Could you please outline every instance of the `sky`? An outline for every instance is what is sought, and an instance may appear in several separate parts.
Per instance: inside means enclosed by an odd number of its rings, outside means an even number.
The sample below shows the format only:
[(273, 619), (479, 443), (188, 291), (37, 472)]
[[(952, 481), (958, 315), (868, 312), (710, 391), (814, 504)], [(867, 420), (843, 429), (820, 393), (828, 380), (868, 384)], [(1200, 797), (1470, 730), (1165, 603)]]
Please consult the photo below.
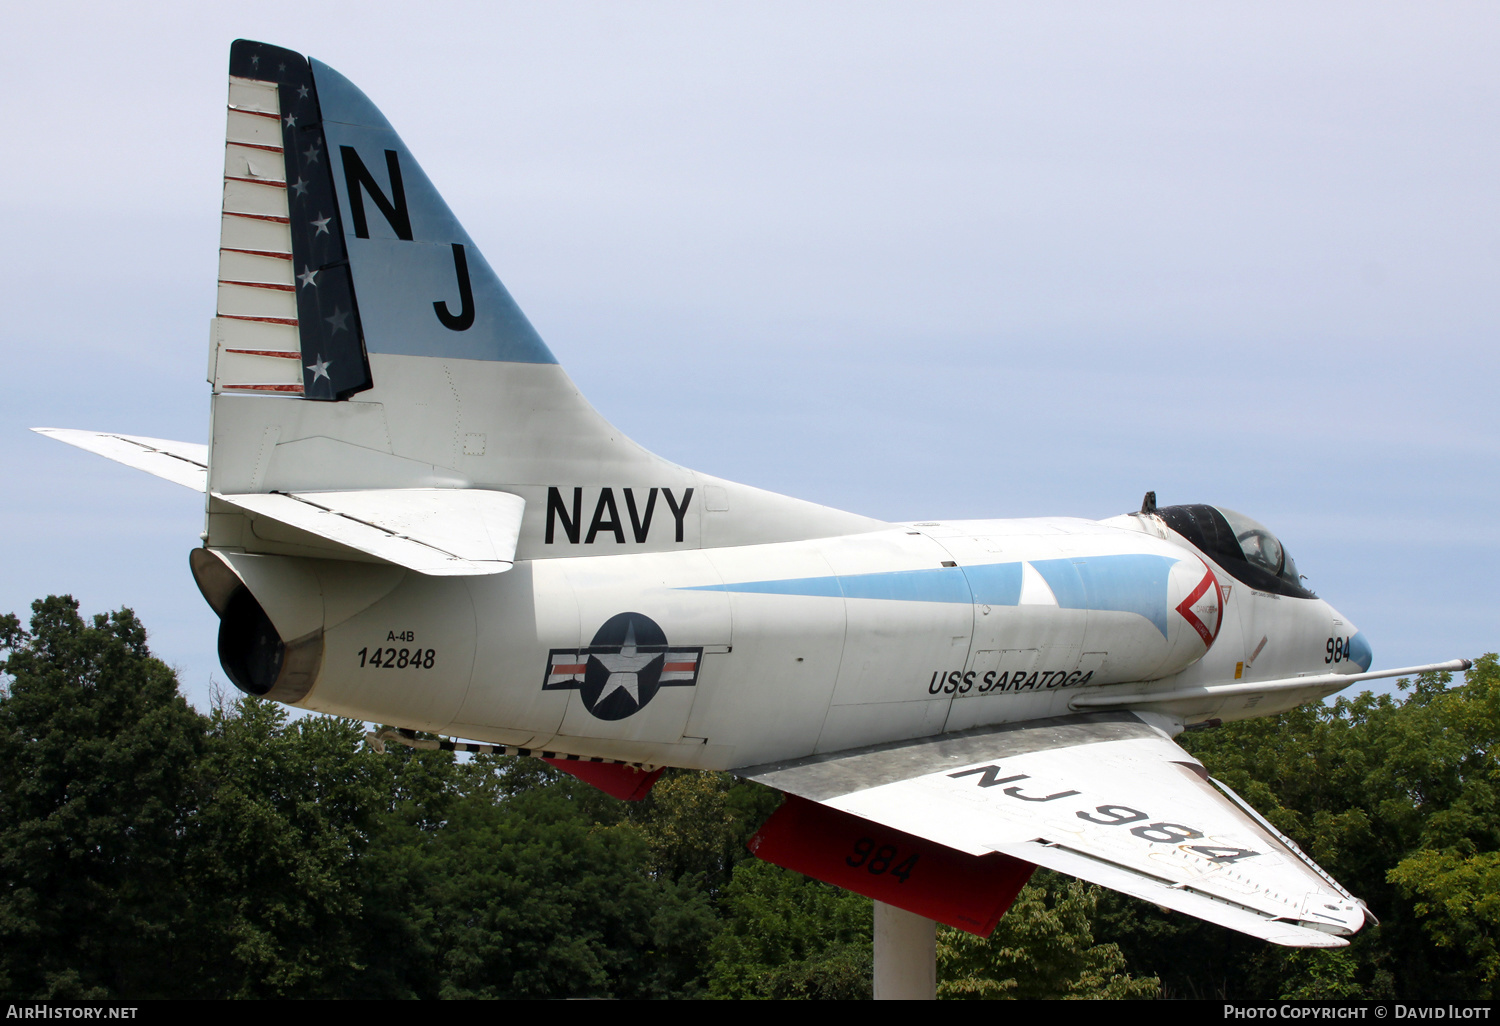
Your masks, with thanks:
[(1243, 511), (1276, 531), (1313, 587), (1369, 636), (1379, 669), (1500, 650), (1496, 389), (1500, 319), (1500, 9), (1491, 4), (811, 3), (260, 3), (256, 5), (46, 3), (9, 10), (0, 104), (13, 141), (0, 165), (0, 351), (8, 369), (0, 426), (0, 610), (22, 613), (43, 594), (72, 593), (87, 613), (131, 606), (199, 709), (217, 679), (216, 620), (193, 586), (186, 559), (202, 528), (201, 495), (27, 432), (31, 426), (72, 427), (196, 441), (207, 439), (207, 330), (214, 307), (228, 47), (239, 36), (301, 50), (339, 69), (383, 109), (552, 350), (596, 407), (648, 449), (705, 472), (890, 520), (1112, 515), (1137, 509), (1147, 488), (1165, 504), (1206, 502)]

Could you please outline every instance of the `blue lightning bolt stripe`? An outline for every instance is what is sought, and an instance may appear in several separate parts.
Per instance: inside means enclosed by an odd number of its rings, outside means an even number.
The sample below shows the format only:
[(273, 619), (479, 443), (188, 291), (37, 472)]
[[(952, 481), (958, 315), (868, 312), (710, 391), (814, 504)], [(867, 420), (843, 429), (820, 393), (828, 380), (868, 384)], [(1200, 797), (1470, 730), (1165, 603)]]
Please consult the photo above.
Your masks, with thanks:
[[(1023, 562), (954, 567), (716, 584), (679, 589), (772, 595), (1018, 606), (1023, 579)], [(1072, 559), (1032, 560), (1031, 564), (1052, 589), (1060, 608), (1126, 612), (1143, 616), (1167, 636), (1168, 575), (1177, 558), (1155, 555), (1129, 554)]]

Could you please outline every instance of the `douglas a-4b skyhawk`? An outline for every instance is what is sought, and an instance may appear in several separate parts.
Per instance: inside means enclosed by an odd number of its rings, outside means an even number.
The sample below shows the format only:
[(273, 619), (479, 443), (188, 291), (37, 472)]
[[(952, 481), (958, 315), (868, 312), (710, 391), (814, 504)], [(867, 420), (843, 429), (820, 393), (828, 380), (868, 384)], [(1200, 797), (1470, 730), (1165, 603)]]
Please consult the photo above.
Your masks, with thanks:
[(210, 340), (211, 426), (208, 446), (70, 429), (42, 432), (206, 493), (206, 529), (189, 562), (198, 586), (221, 620), (218, 643), (224, 669), (241, 690), (306, 709), (398, 726), (392, 738), (414, 744), (416, 731), (467, 739), (466, 746), (542, 756), (621, 797), (640, 796), (664, 766), (727, 770), (789, 795), (753, 843), (758, 855), (926, 916), (986, 935), (1037, 864), (1283, 945), (1337, 947), (1366, 923), (1368, 909), (1170, 739), (1185, 728), (1280, 712), (1367, 679), (1467, 667), (1464, 661), (1370, 673), (1371, 645), (1348, 619), (1309, 591), (1274, 533), (1245, 515), (1207, 504), (1155, 506), (1101, 521), (1064, 518), (886, 523), (714, 478), (667, 462), (626, 439), (583, 399), (380, 111), (336, 70), (287, 50), (240, 40), (231, 49), (217, 311)]

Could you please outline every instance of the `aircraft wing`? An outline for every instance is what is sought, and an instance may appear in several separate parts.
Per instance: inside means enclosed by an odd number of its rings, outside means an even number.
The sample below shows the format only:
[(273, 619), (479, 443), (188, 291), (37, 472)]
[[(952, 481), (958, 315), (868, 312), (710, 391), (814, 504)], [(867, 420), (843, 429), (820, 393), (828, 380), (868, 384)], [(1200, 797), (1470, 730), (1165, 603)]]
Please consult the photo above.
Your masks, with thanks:
[(855, 816), (976, 856), (996, 852), (1070, 875), (1269, 941), (1297, 947), (1339, 947), (1366, 922), (1366, 908), (1225, 786), (1210, 780), (1203, 765), (1145, 720), (1129, 712), (1096, 712), (879, 746), (737, 771), (743, 776)]
[(145, 437), (70, 429), (33, 428), (37, 433), (86, 450), (201, 492), (206, 490), (208, 445)]

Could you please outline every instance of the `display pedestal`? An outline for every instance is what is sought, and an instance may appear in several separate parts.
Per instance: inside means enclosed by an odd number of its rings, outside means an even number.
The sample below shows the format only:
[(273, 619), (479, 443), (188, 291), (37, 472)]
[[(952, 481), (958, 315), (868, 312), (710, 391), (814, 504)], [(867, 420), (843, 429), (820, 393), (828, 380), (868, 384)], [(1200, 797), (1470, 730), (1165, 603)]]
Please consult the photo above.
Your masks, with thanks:
[(934, 1000), (936, 995), (936, 923), (932, 920), (875, 900), (874, 905), (874, 998), (878, 1000)]

